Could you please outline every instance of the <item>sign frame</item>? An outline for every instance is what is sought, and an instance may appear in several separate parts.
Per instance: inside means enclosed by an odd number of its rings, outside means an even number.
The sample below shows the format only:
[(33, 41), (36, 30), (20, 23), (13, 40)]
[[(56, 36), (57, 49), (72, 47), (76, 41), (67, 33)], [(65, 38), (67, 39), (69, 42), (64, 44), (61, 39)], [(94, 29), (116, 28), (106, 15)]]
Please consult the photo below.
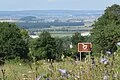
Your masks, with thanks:
[[(78, 43), (78, 52), (91, 52), (92, 50), (91, 51), (92, 47), (92, 43)], [(88, 51), (84, 50), (86, 51), (80, 51), (80, 45), (88, 45), (86, 46), (90, 45), (88, 49), (90, 49)]]

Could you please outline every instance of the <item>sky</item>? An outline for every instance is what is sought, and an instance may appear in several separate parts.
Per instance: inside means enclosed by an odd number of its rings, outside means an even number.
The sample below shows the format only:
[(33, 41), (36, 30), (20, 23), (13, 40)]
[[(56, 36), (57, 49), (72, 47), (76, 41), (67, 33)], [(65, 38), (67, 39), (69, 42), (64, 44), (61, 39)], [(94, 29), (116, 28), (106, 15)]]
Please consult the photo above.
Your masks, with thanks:
[(104, 10), (107, 9), (105, 8), (114, 4), (119, 4), (120, 6), (120, 0), (1, 0), (0, 3), (0, 11), (14, 11), (29, 10)]

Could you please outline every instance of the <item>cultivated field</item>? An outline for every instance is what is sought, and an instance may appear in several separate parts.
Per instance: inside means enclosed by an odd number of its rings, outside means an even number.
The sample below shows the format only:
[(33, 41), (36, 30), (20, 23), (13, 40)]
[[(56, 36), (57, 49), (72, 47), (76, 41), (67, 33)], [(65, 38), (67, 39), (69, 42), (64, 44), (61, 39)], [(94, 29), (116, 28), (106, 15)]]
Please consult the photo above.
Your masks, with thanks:
[[(59, 26), (52, 26), (49, 28), (40, 28), (42, 29), (38, 28), (35, 28), (27, 29), (31, 32), (33, 32), (38, 35), (39, 34), (43, 31), (45, 31), (43, 30), (47, 31), (52, 35), (50, 36), (57, 37), (63, 37), (70, 36), (71, 37), (74, 33), (78, 32), (81, 33), (82, 36), (82, 34), (86, 36), (90, 34), (90, 30), (94, 27), (90, 27), (86, 26), (88, 27), (82, 26), (61, 26), (63, 27)], [(89, 26), (90, 26), (90, 25), (89, 24)], [(86, 33), (87, 33), (87, 34), (86, 35)]]

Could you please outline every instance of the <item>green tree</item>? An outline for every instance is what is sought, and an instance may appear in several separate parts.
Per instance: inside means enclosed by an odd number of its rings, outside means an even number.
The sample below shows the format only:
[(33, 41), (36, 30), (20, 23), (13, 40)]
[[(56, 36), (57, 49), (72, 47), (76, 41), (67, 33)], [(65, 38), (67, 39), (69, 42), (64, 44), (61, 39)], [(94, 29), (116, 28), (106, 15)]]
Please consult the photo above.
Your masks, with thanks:
[(112, 6), (107, 8), (104, 13), (99, 19), (98, 17), (98, 21), (95, 22), (93, 26), (95, 26), (92, 30), (92, 34), (93, 50), (96, 52), (104, 51), (103, 52), (106, 50), (109, 50), (113, 52), (116, 50), (116, 43), (120, 41), (120, 6), (115, 4), (113, 5)]
[(81, 36), (81, 34), (77, 32), (72, 36), (71, 41), (73, 44), (74, 45), (76, 45), (80, 42), (84, 42), (84, 38), (85, 37)]
[(63, 47), (64, 51), (63, 49), (63, 54), (65, 57), (69, 56), (69, 58), (72, 54), (71, 53), (70, 47), (71, 41), (71, 37), (67, 37), (69, 36), (61, 38), (63, 42)]
[[(79, 56), (79, 54), (77, 48), (78, 50), (78, 43), (83, 43), (87, 41), (90, 41), (86, 39), (90, 37), (84, 36), (82, 36), (81, 33), (75, 32), (77, 33), (73, 33), (75, 34), (71, 37), (71, 41), (73, 45), (73, 48), (71, 49), (70, 50), (72, 54), (71, 56), (74, 58), (80, 57)], [(84, 55), (86, 54), (82, 54), (82, 57), (86, 56)]]
[(56, 60), (61, 60), (61, 56), (63, 55), (64, 51), (64, 47), (62, 38), (55, 38), (55, 42), (56, 48), (55, 47), (56, 53)]
[(49, 32), (45, 31), (43, 31), (39, 36), (39, 38), (35, 41), (34, 42), (32, 50), (32, 55), (38, 59), (56, 59), (56, 46), (55, 39), (52, 37), (51, 36)]
[(22, 34), (19, 32), (21, 31), (19, 27), (14, 24), (12, 24), (4, 22), (5, 23), (0, 23), (0, 54), (1, 56), (0, 57), (3, 58), (4, 57), (6, 59), (13, 59), (17, 57), (24, 58), (24, 59), (27, 58), (27, 53), (28, 55), (29, 50), (27, 45), (22, 37)]

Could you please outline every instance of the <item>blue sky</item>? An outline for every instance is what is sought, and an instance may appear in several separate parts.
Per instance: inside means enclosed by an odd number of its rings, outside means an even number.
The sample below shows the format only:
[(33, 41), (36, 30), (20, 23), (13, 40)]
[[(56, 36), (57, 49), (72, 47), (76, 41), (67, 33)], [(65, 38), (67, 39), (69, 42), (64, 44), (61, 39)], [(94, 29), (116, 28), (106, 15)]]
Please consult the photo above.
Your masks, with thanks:
[(105, 7), (111, 6), (113, 4), (120, 4), (120, 0), (1, 0), (0, 3), (0, 11), (14, 11), (18, 10), (16, 11), (23, 10), (103, 10), (107, 8)]

